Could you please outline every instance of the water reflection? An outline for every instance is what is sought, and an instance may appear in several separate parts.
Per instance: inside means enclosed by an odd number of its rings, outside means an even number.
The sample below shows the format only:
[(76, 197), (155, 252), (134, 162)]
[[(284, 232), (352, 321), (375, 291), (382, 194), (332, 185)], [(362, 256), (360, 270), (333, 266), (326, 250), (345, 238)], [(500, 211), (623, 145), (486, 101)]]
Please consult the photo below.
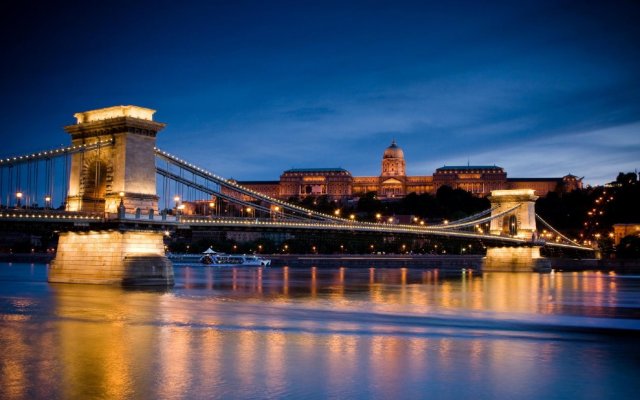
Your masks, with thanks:
[(39, 275), (24, 275), (18, 283), (4, 279), (0, 269), (0, 348), (7, 349), (0, 357), (0, 399), (51, 398), (343, 398), (365, 397), (392, 398), (424, 397), (426, 393), (445, 398), (510, 398), (623, 397), (637, 389), (638, 351), (617, 331), (589, 330), (595, 320), (600, 328), (622, 323), (638, 332), (638, 302), (640, 279), (591, 273), (567, 274), (448, 274), (434, 270), (252, 268), (225, 269), (195, 266), (176, 267), (177, 288), (167, 291), (142, 291), (90, 285), (46, 285)]
[(636, 285), (628, 279), (602, 273), (536, 274), (480, 273), (446, 274), (437, 270), (389, 269), (348, 269), (343, 267), (330, 270), (314, 268), (302, 269), (284, 267), (267, 269), (240, 268), (222, 269), (185, 266), (181, 268), (184, 288), (206, 296), (213, 291), (221, 291), (231, 298), (255, 299), (288, 303), (297, 299), (328, 300), (343, 308), (348, 308), (358, 302), (365, 301), (382, 310), (415, 312), (436, 311), (487, 311), (503, 313), (565, 314), (603, 317), (638, 316), (637, 310), (621, 310), (618, 281), (622, 279), (622, 285)]

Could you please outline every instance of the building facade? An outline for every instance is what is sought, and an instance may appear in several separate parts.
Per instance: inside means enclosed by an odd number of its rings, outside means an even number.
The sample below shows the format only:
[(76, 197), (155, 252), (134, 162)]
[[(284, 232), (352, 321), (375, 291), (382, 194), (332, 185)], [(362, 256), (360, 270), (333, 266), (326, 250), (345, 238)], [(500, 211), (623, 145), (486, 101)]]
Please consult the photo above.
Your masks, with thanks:
[(283, 172), (279, 181), (257, 181), (237, 182), (242, 185), (265, 194), (285, 200), (295, 197), (300, 198), (325, 195), (334, 200), (346, 200), (372, 192), (382, 199), (400, 198), (412, 193), (421, 194), (426, 193), (435, 194), (440, 187), (445, 186), (466, 190), (478, 196), (485, 196), (490, 194), (492, 190), (517, 189), (534, 189), (537, 196), (543, 196), (552, 191), (570, 191), (582, 187), (582, 179), (572, 175), (554, 178), (507, 178), (507, 173), (502, 167), (485, 165), (445, 166), (436, 169), (433, 175), (417, 176), (406, 176), (406, 163), (403, 151), (394, 140), (384, 151), (381, 162), (381, 173), (377, 176), (354, 176), (348, 171), (342, 168), (319, 168), (291, 169)]

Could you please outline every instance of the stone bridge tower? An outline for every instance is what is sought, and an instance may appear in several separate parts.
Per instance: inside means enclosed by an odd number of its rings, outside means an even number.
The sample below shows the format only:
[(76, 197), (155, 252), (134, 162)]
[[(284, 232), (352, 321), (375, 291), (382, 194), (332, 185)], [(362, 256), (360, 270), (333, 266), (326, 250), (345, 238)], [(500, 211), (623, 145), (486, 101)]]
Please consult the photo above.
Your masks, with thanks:
[(491, 220), (490, 229), (490, 234), (512, 237), (527, 240), (524, 244), (501, 247), (488, 247), (483, 266), (483, 271), (506, 271), (513, 272), (550, 271), (550, 260), (541, 257), (539, 244), (532, 240), (536, 231), (535, 201), (538, 197), (533, 189), (520, 189), (518, 190), (493, 190), (489, 198), (491, 205), (496, 208), (492, 211), (493, 217), (517, 206), (514, 210), (498, 218)]
[(489, 197), (491, 204), (495, 208), (492, 212), (492, 216), (497, 215), (511, 208), (518, 206), (514, 211), (503, 216), (492, 220), (490, 226), (490, 233), (496, 235), (510, 236), (523, 239), (531, 239), (536, 230), (535, 201), (539, 198), (534, 193), (534, 189), (521, 189), (517, 190), (494, 190)]
[(72, 145), (92, 144), (104, 141), (111, 142), (95, 149), (73, 154), (71, 161), (69, 189), (67, 200), (67, 210), (115, 213), (122, 198), (128, 213), (138, 208), (144, 211), (152, 209), (157, 210), (158, 198), (156, 191), (156, 178), (154, 149), (158, 132), (164, 128), (165, 124), (153, 121), (155, 110), (130, 105), (111, 107), (73, 114), (77, 121), (75, 125), (66, 126), (65, 130), (71, 135)]

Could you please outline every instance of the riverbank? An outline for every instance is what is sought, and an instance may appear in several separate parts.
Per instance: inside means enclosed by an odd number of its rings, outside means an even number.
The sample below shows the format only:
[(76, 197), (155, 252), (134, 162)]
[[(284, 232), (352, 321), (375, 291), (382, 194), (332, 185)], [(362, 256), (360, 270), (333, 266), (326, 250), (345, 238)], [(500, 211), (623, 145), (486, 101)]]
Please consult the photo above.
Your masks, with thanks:
[(308, 267), (315, 266), (320, 268), (325, 267), (369, 268), (373, 267), (382, 268), (426, 268), (454, 270), (467, 269), (481, 270), (483, 255), (470, 255), (466, 256), (452, 255), (401, 255), (391, 254), (389, 255), (264, 255), (272, 260), (272, 266)]
[[(278, 255), (264, 255), (272, 260), (272, 266), (306, 267), (310, 266), (323, 267), (333, 267), (337, 265), (350, 268), (368, 268), (372, 267), (383, 268), (428, 268), (448, 270), (456, 270), (465, 269), (482, 270), (484, 255), (282, 255)], [(596, 271), (624, 273), (640, 273), (640, 259), (582, 259), (550, 258), (551, 268), (558, 271)]]
[[(483, 255), (401, 255), (397, 254), (381, 255), (341, 255), (277, 254), (266, 254), (261, 256), (272, 260), (272, 266), (307, 267), (315, 266), (320, 268), (340, 266), (348, 268), (422, 268), (452, 270), (470, 269), (477, 270), (482, 270)], [(559, 271), (597, 271), (623, 273), (640, 273), (640, 259), (582, 259), (550, 258), (552, 269)], [(0, 254), (0, 262), (41, 263), (48, 263), (55, 257), (55, 253), (19, 253), (17, 254)], [(200, 255), (193, 254), (185, 255), (172, 255), (171, 260), (175, 262), (192, 262), (197, 263)]]

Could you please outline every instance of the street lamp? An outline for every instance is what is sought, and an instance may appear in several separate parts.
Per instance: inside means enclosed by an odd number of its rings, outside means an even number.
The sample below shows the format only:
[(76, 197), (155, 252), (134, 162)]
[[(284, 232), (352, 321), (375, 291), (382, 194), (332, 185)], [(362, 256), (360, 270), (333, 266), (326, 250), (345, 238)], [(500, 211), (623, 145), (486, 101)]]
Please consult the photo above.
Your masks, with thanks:
[(337, 217), (340, 216), (340, 211), (341, 213), (340, 209), (336, 209), (334, 212), (334, 213)]
[(45, 209), (46, 209), (50, 208), (51, 204), (51, 198), (50, 196), (46, 196), (45, 199)]
[(382, 216), (380, 213), (376, 213), (376, 214), (375, 216), (377, 221), (379, 222)]
[(213, 216), (215, 212), (215, 202), (209, 202), (209, 206), (212, 217)]
[(23, 196), (23, 193), (19, 191), (16, 193), (17, 203), (17, 208), (20, 208), (21, 206), (21, 200)]
[(178, 212), (179, 208), (180, 196), (176, 195), (174, 198), (176, 214), (177, 217), (179, 210)]
[(354, 221), (355, 219), (355, 214), (350, 214), (349, 218), (350, 218), (351, 221)]

